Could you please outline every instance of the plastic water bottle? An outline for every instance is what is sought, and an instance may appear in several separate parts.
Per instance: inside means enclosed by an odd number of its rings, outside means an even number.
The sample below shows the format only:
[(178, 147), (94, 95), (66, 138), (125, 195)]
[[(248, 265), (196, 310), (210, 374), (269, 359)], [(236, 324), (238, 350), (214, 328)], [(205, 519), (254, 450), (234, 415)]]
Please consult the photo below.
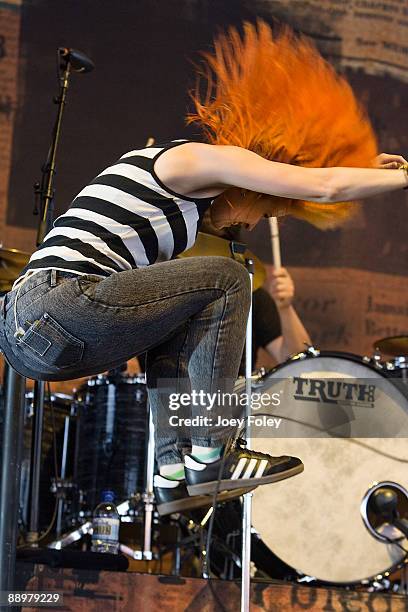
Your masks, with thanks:
[(116, 506), (114, 505), (115, 495), (113, 491), (107, 490), (102, 492), (102, 502), (94, 509), (92, 525), (93, 526), (92, 543), (92, 551), (106, 553), (117, 554), (119, 549), (119, 534), (120, 518)]

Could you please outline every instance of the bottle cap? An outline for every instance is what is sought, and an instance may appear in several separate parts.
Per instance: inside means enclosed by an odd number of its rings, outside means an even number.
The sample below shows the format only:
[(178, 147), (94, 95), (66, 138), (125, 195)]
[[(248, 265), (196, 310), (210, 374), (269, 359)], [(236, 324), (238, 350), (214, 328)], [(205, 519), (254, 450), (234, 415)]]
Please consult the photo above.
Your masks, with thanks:
[(116, 498), (114, 491), (110, 490), (103, 490), (101, 495), (103, 503), (104, 502), (109, 502), (113, 503), (115, 500), (115, 496)]

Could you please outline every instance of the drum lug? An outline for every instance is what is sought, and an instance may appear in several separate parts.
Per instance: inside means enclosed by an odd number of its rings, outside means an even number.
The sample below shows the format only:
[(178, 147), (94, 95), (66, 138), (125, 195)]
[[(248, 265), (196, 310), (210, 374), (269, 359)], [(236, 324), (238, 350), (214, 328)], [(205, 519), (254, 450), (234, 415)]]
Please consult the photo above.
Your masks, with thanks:
[(381, 356), (376, 353), (371, 356), (371, 357), (367, 356), (363, 356), (362, 361), (365, 363), (372, 365), (376, 368), (380, 370), (384, 369), (384, 364), (382, 363)]
[(292, 361), (305, 359), (309, 357), (318, 357), (320, 354), (320, 350), (316, 348), (312, 345), (310, 345), (303, 351), (299, 353), (291, 355), (287, 360), (285, 363), (288, 363)]
[(311, 345), (306, 348), (305, 353), (304, 351), (305, 356), (309, 356), (318, 357), (320, 354), (320, 350), (316, 348), (312, 345)]
[(268, 372), (267, 372), (266, 368), (262, 367), (252, 373), (251, 378), (251, 386), (255, 387), (263, 384), (263, 382)]
[(305, 350), (300, 353), (296, 355), (292, 355), (292, 357), (288, 360), (291, 361), (294, 359), (306, 359), (306, 357), (319, 357), (320, 353), (320, 350), (315, 347), (311, 344), (310, 346), (307, 346)]

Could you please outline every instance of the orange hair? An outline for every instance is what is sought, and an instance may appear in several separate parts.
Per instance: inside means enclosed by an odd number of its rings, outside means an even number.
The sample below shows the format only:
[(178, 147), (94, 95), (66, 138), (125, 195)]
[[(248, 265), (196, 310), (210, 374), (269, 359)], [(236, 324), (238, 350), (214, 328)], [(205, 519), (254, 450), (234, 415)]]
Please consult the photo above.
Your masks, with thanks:
[[(276, 36), (265, 22), (260, 20), (256, 26), (245, 22), (242, 37), (234, 26), (216, 39), (214, 53), (204, 53), (205, 63), (199, 71), (197, 87), (191, 95), (195, 105), (195, 112), (188, 115), (187, 122), (198, 122), (210, 144), (239, 146), (253, 151), (266, 159), (309, 167), (350, 166), (369, 167), (377, 153), (376, 139), (369, 121), (356, 99), (350, 86), (321, 56), (314, 46), (303, 36), (298, 36), (287, 26), (282, 26)], [(355, 203), (326, 204), (286, 199), (285, 206), (288, 213), (322, 228), (335, 227), (350, 217), (356, 208)], [(232, 211), (230, 201), (227, 210), (225, 204), (215, 202), (211, 209), (214, 220), (224, 217), (225, 224), (244, 220), (239, 210)], [(277, 205), (282, 207), (282, 198), (265, 195), (261, 199), (268, 200), (266, 213), (273, 215)], [(248, 206), (259, 194), (249, 194)], [(201, 94), (203, 78), (206, 83), (205, 93)]]

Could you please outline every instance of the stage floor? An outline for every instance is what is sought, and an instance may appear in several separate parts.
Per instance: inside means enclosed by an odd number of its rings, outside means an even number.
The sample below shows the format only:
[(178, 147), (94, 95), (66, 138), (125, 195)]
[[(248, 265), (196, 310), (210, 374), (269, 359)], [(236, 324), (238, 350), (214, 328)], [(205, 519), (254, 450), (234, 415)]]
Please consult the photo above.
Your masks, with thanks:
[[(58, 568), (19, 562), (17, 566), (18, 590), (53, 591), (63, 593), (63, 607), (54, 609), (76, 612), (128, 611), (147, 612), (218, 612), (220, 608), (215, 601), (207, 580), (193, 578), (185, 578), (128, 572), (114, 572)], [(406, 612), (408, 608), (408, 599), (400, 595), (391, 595), (380, 592), (374, 593), (360, 592), (334, 588), (327, 589), (280, 582), (253, 582), (251, 589), (251, 612), (284, 612), (288, 611), (345, 612)], [(240, 585), (234, 582), (214, 580), (212, 584), (225, 609), (229, 612), (238, 612), (240, 607)], [(22, 611), (26, 612), (39, 608), (23, 607)]]

